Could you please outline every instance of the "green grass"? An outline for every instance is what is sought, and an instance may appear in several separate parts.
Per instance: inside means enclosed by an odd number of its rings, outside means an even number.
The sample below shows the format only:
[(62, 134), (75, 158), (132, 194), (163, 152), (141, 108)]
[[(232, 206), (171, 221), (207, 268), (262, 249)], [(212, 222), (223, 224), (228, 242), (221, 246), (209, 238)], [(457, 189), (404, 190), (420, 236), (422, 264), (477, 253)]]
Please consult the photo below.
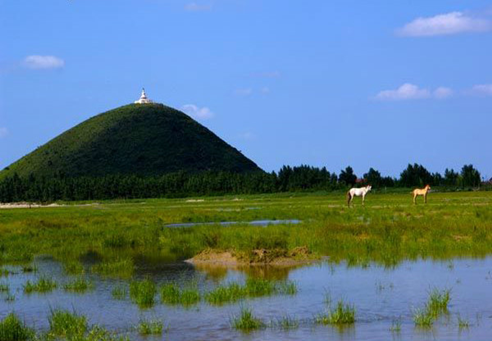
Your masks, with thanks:
[(72, 260), (64, 263), (64, 269), (67, 274), (74, 275), (80, 275), (84, 273), (84, 268), (82, 264), (80, 262)]
[(186, 306), (197, 304), (201, 300), (201, 296), (199, 290), (195, 287), (184, 288), (184, 289), (179, 288), (177, 284), (173, 283), (169, 283), (161, 286), (160, 290), (161, 302), (174, 305), (179, 304)]
[(60, 310), (52, 310), (49, 318), (49, 334), (59, 337), (64, 337), (68, 339), (83, 336), (88, 328), (87, 318), (82, 315), (78, 315), (77, 313), (66, 310)]
[(342, 325), (353, 324), (355, 321), (355, 317), (356, 311), (354, 306), (349, 304), (344, 303), (343, 300), (339, 300), (335, 307), (330, 309), (327, 313), (319, 314), (315, 319), (316, 323), (323, 324)]
[[(295, 250), (303, 247), (310, 252), (306, 258), (326, 256), (333, 262), (345, 260), (351, 265), (360, 266), (373, 262), (387, 266), (396, 266), (401, 260), (427, 258), (447, 260), (456, 257), (482, 257), (492, 253), (492, 192), (431, 193), (428, 204), (413, 206), (410, 194), (383, 194), (375, 192), (368, 195), (365, 207), (346, 208), (344, 193), (302, 194), (281, 194), (246, 196), (216, 198), (205, 198), (203, 202), (189, 203), (182, 199), (151, 199), (143, 201), (107, 201), (95, 206), (70, 206), (35, 210), (23, 209), (3, 210), (0, 219), (2, 242), (0, 249), (0, 264), (15, 264), (28, 261), (36, 254), (48, 254), (65, 263), (80, 261), (81, 257), (89, 254), (98, 262), (91, 270), (104, 276), (130, 278), (134, 273), (134, 255), (157, 255), (167, 260), (183, 260), (210, 248), (220, 251), (230, 250), (246, 263), (255, 258), (253, 250), (265, 249), (276, 255), (298, 259)], [(259, 219), (298, 219), (303, 221), (297, 226), (278, 224), (266, 228), (241, 224), (221, 228), (210, 224), (189, 228), (165, 228), (166, 224), (180, 222), (250, 221)], [(117, 241), (110, 239), (121, 234)], [(247, 210), (256, 206), (258, 210)], [(67, 240), (73, 241), (67, 246)]]
[(27, 294), (35, 292), (41, 293), (45, 293), (50, 292), (57, 288), (57, 283), (53, 280), (49, 278), (45, 277), (42, 277), (38, 278), (37, 282), (31, 282), (29, 279), (24, 285), (24, 293), (28, 293)]
[(448, 308), (448, 304), (450, 300), (450, 290), (448, 289), (440, 290), (435, 288), (430, 291), (427, 307), (428, 311), (435, 316), (437, 316), (443, 312), (447, 312)]
[(1, 282), (3, 283), (0, 283), (0, 293), (2, 292), (6, 292), (7, 294), (10, 290), (10, 287), (8, 283), (4, 282), (6, 283)]
[(278, 282), (273, 280), (257, 278), (248, 278), (244, 285), (237, 283), (231, 283), (224, 285), (220, 285), (205, 294), (205, 301), (214, 305), (221, 305), (227, 303), (236, 302), (243, 299), (248, 298), (267, 296), (278, 294), (291, 295), (295, 295), (298, 291), (296, 283), (291, 281), (282, 281)]
[(141, 335), (160, 335), (162, 334), (164, 329), (164, 325), (162, 321), (158, 320), (150, 320), (142, 319), (139, 323), (136, 328)]
[(233, 328), (240, 331), (247, 332), (260, 329), (265, 327), (264, 322), (254, 316), (251, 309), (244, 307), (242, 307), (239, 315), (233, 316), (231, 320), (231, 324)]
[(4, 318), (4, 319), (0, 321), (0, 341), (22, 341), (33, 340), (35, 334), (33, 330), (25, 325), (25, 323), (18, 318), (14, 313), (11, 313)]
[(273, 320), (269, 323), (272, 328), (276, 328), (286, 330), (296, 329), (300, 326), (299, 320), (293, 317), (287, 316), (283, 316), (283, 317)]
[(464, 329), (468, 329), (470, 327), (470, 323), (469, 320), (461, 318), (461, 317), (459, 314), (457, 317), (458, 326), (460, 330)]
[(415, 324), (415, 326), (422, 328), (429, 328), (433, 326), (435, 320), (435, 316), (427, 309), (416, 309), (413, 313), (413, 320)]
[(122, 286), (117, 286), (113, 288), (111, 293), (113, 298), (119, 300), (124, 300), (127, 296), (128, 293), (126, 287)]
[(145, 279), (140, 281), (134, 281), (130, 283), (130, 297), (133, 302), (137, 304), (141, 308), (148, 308), (153, 306), (155, 302), (155, 297), (157, 290), (155, 283), (149, 279)]
[(397, 321), (393, 321), (391, 327), (390, 326), (390, 331), (394, 333), (400, 333), (401, 331), (401, 327), (402, 325), (401, 320), (395, 320)]
[(94, 289), (94, 284), (90, 281), (82, 277), (78, 278), (65, 284), (64, 287), (65, 291), (68, 291), (82, 293)]
[(130, 256), (129, 258), (117, 259), (110, 261), (105, 261), (98, 264), (92, 267), (91, 270), (93, 272), (104, 276), (120, 278), (131, 278), (134, 271), (134, 267), (133, 260)]
[(413, 314), (413, 319), (416, 326), (423, 328), (431, 328), (435, 321), (440, 315), (448, 312), (448, 304), (451, 298), (449, 289), (438, 290), (438, 288), (434, 288), (429, 292), (429, 296), (424, 308), (420, 308), (415, 310)]

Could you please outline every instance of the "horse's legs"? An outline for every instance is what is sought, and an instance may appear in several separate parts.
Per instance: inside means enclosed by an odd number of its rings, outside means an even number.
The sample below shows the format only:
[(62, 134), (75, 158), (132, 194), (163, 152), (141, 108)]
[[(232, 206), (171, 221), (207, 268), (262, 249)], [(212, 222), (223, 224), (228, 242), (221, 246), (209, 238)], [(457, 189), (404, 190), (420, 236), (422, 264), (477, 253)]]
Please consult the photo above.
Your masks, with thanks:
[(427, 193), (425, 193), (424, 196), (424, 202), (426, 205), (427, 201)]
[(365, 193), (363, 193), (362, 196), (362, 203), (364, 206), (365, 202)]
[(414, 193), (413, 196), (413, 200), (414, 206), (416, 204), (416, 200), (417, 194)]

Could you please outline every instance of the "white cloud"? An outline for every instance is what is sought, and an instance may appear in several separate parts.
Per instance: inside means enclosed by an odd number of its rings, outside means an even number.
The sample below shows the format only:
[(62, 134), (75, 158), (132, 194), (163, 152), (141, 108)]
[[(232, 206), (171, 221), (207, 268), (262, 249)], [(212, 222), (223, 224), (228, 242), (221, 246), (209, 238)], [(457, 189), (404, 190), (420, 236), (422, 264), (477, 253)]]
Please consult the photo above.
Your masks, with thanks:
[(451, 88), (443, 87), (439, 87), (432, 91), (428, 89), (419, 87), (410, 83), (406, 83), (394, 90), (385, 90), (380, 92), (374, 97), (376, 100), (387, 101), (407, 100), (424, 99), (432, 98), (439, 99), (444, 99), (448, 98), (452, 96), (454, 92)]
[(62, 68), (66, 65), (64, 60), (54, 56), (31, 55), (26, 57), (23, 62), (23, 65), (28, 68), (35, 69), (53, 69)]
[(405, 83), (395, 90), (385, 90), (378, 93), (375, 98), (379, 100), (385, 101), (398, 100), (423, 99), (431, 97), (431, 92), (427, 89), (422, 89), (415, 85), (409, 83)]
[(250, 96), (253, 92), (254, 91), (250, 88), (244, 88), (240, 89), (236, 89), (234, 93), (238, 96)]
[(476, 85), (472, 88), (472, 92), (475, 94), (488, 96), (492, 96), (492, 84), (479, 84), (481, 85)]
[(265, 86), (266, 87), (263, 87), (260, 89), (261, 93), (266, 95), (266, 94), (270, 93), (270, 88)]
[(197, 119), (204, 120), (206, 120), (214, 117), (216, 115), (207, 107), (201, 107), (201, 108), (193, 104), (186, 104), (181, 107), (181, 110), (187, 114)]
[(433, 96), (438, 99), (443, 99), (451, 97), (453, 94), (454, 93), (452, 89), (445, 87), (439, 87), (433, 91)]
[(194, 2), (184, 5), (186, 6), (184, 7), (186, 11), (195, 12), (206, 11), (211, 10), (212, 5), (201, 5)]
[(404, 36), (413, 36), (411, 37), (428, 36), (449, 35), (470, 32), (484, 32), (492, 29), (492, 23), (488, 20), (470, 16), (461, 12), (449, 12), (451, 13), (441, 14), (431, 17), (420, 17), (405, 25), (404, 27), (397, 30), (397, 34)]
[(8, 133), (8, 129), (4, 127), (0, 127), (0, 138), (3, 138), (7, 136), (9, 132)]

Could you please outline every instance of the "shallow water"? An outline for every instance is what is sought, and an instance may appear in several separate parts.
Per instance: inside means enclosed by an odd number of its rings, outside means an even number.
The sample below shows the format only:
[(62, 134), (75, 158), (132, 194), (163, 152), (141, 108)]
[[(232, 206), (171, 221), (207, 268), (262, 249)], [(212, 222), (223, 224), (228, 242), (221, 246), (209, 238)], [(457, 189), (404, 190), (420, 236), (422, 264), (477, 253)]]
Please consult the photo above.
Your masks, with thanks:
[(298, 224), (302, 221), (295, 219), (288, 220), (260, 220), (245, 222), (236, 221), (220, 222), (216, 222), (194, 223), (177, 223), (165, 225), (167, 227), (191, 227), (205, 225), (213, 225), (228, 226), (241, 224), (255, 226), (266, 226), (270, 225), (291, 224)]
[[(157, 303), (153, 308), (142, 310), (128, 299), (121, 301), (112, 298), (111, 291), (114, 286), (128, 283), (127, 281), (104, 278), (90, 273), (86, 276), (94, 282), (96, 290), (83, 294), (65, 293), (61, 285), (74, 277), (64, 274), (62, 265), (48, 257), (36, 259), (37, 273), (27, 274), (19, 273), (0, 278), (1, 283), (8, 282), (16, 299), (12, 302), (4, 302), (5, 294), (0, 294), (0, 318), (13, 311), (26, 320), (27, 324), (43, 332), (49, 328), (47, 317), (51, 308), (63, 308), (76, 311), (87, 316), (91, 324), (99, 324), (118, 333), (130, 335), (132, 340), (350, 340), (428, 340), (490, 340), (492, 333), (492, 257), (484, 259), (458, 259), (442, 262), (427, 261), (403, 262), (397, 268), (387, 269), (374, 265), (364, 268), (349, 267), (345, 264), (335, 264), (322, 263), (293, 269), (264, 267), (255, 267), (244, 271), (220, 268), (199, 269), (187, 263), (140, 263), (135, 275), (136, 279), (148, 277), (161, 284), (171, 281), (177, 281), (184, 284), (194, 280), (202, 291), (210, 290), (220, 283), (243, 280), (248, 276), (255, 276), (296, 281), (299, 291), (296, 296), (275, 296), (245, 300), (240, 303), (217, 307), (202, 303), (190, 308)], [(451, 300), (449, 306), (449, 314), (440, 318), (430, 330), (416, 328), (411, 317), (413, 309), (424, 306), (430, 290), (434, 288), (451, 288)], [(255, 315), (265, 322), (287, 315), (301, 320), (299, 328), (287, 331), (271, 328), (245, 334), (230, 328), (230, 316), (239, 313), (241, 306), (249, 306)], [(312, 317), (326, 309), (325, 298), (327, 291), (334, 302), (342, 298), (356, 307), (356, 322), (353, 326), (342, 329), (330, 326), (315, 325)], [(21, 287), (29, 279), (33, 280), (43, 274), (51, 276), (59, 282), (59, 288), (51, 293), (25, 295)], [(170, 329), (161, 336), (155, 337), (141, 337), (134, 331), (134, 327), (142, 317), (161, 318)], [(469, 328), (460, 330), (457, 321), (458, 314), (472, 324)], [(401, 333), (391, 332), (390, 328), (394, 320), (401, 320)]]

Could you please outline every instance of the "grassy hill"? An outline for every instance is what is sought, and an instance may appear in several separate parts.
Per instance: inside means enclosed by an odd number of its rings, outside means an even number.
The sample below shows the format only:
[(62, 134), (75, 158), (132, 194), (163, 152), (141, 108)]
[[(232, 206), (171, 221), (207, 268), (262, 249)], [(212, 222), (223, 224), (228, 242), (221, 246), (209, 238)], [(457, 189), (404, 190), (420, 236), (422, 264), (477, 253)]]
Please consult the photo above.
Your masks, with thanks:
[(60, 173), (70, 177), (87, 176), (102, 176), (110, 174), (131, 174), (151, 176), (180, 171), (198, 172), (207, 170), (240, 172), (261, 171), (258, 166), (209, 130), (182, 112), (160, 104), (131, 105), (117, 108), (93, 117), (65, 132), (11, 165), (0, 173), (0, 179), (15, 172), (21, 177), (28, 177), (31, 173), (38, 178), (43, 177), (50, 178)]

